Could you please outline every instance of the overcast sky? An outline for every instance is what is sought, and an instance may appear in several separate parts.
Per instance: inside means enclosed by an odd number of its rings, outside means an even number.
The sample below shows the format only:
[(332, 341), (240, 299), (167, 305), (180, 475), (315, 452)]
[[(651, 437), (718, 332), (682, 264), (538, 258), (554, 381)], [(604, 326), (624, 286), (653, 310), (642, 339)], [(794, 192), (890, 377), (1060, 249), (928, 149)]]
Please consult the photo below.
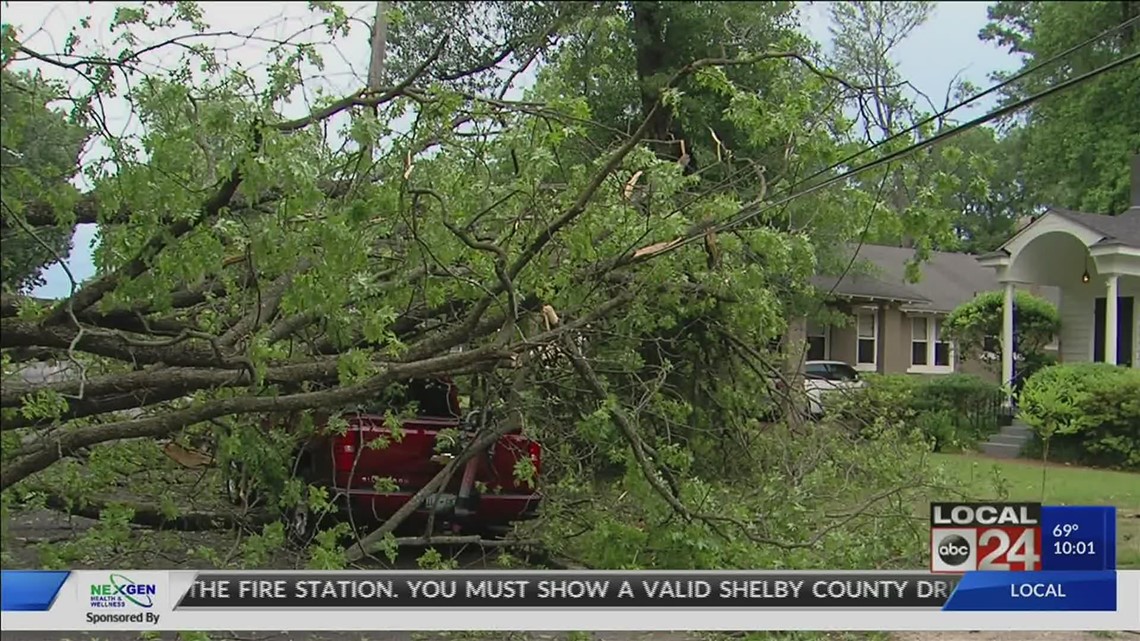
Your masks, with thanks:
[[(956, 76), (982, 87), (989, 86), (989, 73), (1017, 68), (1019, 61), (1003, 51), (978, 40), (977, 35), (986, 22), (986, 2), (938, 2), (933, 17), (897, 48), (895, 57), (903, 77), (940, 105), (949, 86)], [(22, 34), (21, 40), (33, 49), (48, 52), (60, 51), (68, 33), (81, 16), (92, 16), (91, 33), (105, 33), (117, 3), (55, 2), (5, 2), (3, 22), (15, 24)], [(206, 21), (212, 29), (281, 39), (311, 23), (302, 19), (307, 13), (306, 2), (202, 2)], [(368, 62), (367, 21), (371, 17), (373, 2), (348, 2), (340, 4), (362, 21), (353, 23), (351, 36), (321, 50), (327, 66), (319, 81), (311, 84), (333, 94), (343, 94), (362, 86)], [(92, 276), (91, 247), (96, 238), (94, 225), (80, 225), (67, 263), (77, 280)], [(229, 65), (249, 67), (264, 59), (268, 45), (234, 37), (224, 41), (225, 59)], [(826, 2), (801, 4), (807, 29), (814, 38), (825, 43), (829, 40)], [(57, 298), (68, 294), (70, 286), (62, 267), (55, 265), (46, 272), (47, 284), (33, 293), (38, 296)], [(130, 131), (137, 125), (126, 117), (130, 110), (112, 106), (110, 119), (119, 131)], [(302, 100), (287, 109), (299, 116), (308, 110)], [(59, 69), (44, 69), (47, 75), (61, 77)], [(145, 38), (149, 43), (161, 39), (161, 33)], [(993, 103), (983, 103), (973, 109), (985, 109)], [(323, 39), (324, 34), (317, 32), (309, 38)]]

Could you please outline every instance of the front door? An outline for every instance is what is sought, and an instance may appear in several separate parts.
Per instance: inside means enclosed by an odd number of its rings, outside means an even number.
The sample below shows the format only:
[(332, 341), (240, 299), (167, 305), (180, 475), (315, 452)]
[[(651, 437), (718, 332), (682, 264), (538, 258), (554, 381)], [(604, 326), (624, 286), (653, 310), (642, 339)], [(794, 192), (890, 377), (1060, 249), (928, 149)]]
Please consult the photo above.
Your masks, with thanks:
[[(1133, 346), (1134, 336), (1134, 297), (1118, 297), (1118, 327), (1117, 364), (1131, 366), (1134, 352)], [(1105, 342), (1106, 298), (1102, 297), (1095, 300), (1094, 315), (1094, 328), (1093, 361), (1098, 362), (1105, 362)]]

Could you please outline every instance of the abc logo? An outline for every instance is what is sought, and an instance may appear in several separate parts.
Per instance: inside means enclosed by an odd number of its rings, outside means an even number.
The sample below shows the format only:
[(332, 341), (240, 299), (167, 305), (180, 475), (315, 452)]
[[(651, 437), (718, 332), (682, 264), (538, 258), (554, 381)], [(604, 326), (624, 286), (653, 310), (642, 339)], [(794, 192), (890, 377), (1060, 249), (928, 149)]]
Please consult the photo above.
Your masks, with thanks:
[(949, 566), (958, 566), (963, 564), (970, 558), (971, 552), (971, 543), (961, 536), (956, 534), (952, 534), (943, 538), (939, 543), (937, 549), (937, 553), (941, 561)]

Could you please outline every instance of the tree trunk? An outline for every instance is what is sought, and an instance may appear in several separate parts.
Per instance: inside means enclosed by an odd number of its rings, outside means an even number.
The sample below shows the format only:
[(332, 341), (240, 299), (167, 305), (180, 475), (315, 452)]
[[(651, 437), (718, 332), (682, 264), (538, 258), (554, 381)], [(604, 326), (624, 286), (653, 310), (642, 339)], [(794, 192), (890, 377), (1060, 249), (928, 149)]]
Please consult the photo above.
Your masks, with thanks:
[[(660, 97), (660, 89), (677, 69), (669, 58), (671, 48), (667, 38), (667, 10), (663, 2), (632, 2), (634, 34), (633, 40), (636, 50), (636, 71), (641, 94), (642, 112), (643, 117), (648, 116)], [(696, 165), (692, 157), (692, 146), (681, 129), (673, 120), (669, 109), (657, 109), (652, 116), (648, 138), (652, 140), (652, 147), (660, 157), (685, 163), (685, 169), (687, 173), (695, 170)]]

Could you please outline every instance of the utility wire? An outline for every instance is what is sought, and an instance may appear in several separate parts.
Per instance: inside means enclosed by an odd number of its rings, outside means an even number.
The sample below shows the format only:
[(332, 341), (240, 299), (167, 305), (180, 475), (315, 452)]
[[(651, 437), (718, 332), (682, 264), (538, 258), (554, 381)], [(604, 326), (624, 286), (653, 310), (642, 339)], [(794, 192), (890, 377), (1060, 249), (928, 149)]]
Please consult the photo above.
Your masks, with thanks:
[(787, 196), (757, 211), (743, 214), (716, 227), (718, 232), (744, 222), (758, 215), (767, 209), (819, 190), (825, 187), (845, 180), (885, 164), (907, 156), (927, 147), (965, 132), (976, 127), (1020, 110), (1040, 100), (1088, 81), (1110, 71), (1140, 59), (1140, 52), (1131, 54), (1074, 78), (1059, 83), (1047, 89), (1015, 102), (1011, 103), (965, 123), (938, 133), (933, 136), (842, 173), (818, 184)]
[(784, 192), (793, 191), (819, 177), (846, 166), (853, 161), (900, 138), (908, 135), (962, 108), (980, 100), (1045, 68), (1053, 65), (1081, 50), (1093, 45), (1140, 20), (1140, 16), (1136, 16), (1083, 41), (1047, 59), (1032, 65), (976, 94), (938, 112), (859, 151), (853, 153), (820, 170), (800, 180), (793, 182)]
[[(1059, 83), (1047, 89), (995, 110), (968, 122), (942, 132), (897, 151), (858, 166), (810, 187), (795, 192), (750, 212), (743, 212), (729, 220), (713, 226), (711, 230), (719, 232), (729, 230), (771, 209), (902, 158), (927, 147), (1024, 108), (1042, 99), (1069, 88), (1079, 85), (1107, 72), (1140, 59), (1140, 52), (1131, 54), (1086, 73)], [(658, 251), (650, 252), (644, 257), (651, 258), (672, 251), (702, 238), (709, 231), (703, 229), (698, 233), (692, 234), (668, 243)], [(634, 257), (625, 263), (638, 262)]]
[(1038, 63), (1032, 65), (981, 92), (944, 109), (911, 126), (846, 157), (792, 185), (789, 190), (794, 189), (819, 177), (843, 166), (891, 142), (916, 131), (925, 126), (934, 122), (959, 109), (975, 102), (1019, 81), (1024, 78), (1058, 62), (1085, 48), (1090, 46), (1140, 20), (1140, 16), (1136, 16)]

